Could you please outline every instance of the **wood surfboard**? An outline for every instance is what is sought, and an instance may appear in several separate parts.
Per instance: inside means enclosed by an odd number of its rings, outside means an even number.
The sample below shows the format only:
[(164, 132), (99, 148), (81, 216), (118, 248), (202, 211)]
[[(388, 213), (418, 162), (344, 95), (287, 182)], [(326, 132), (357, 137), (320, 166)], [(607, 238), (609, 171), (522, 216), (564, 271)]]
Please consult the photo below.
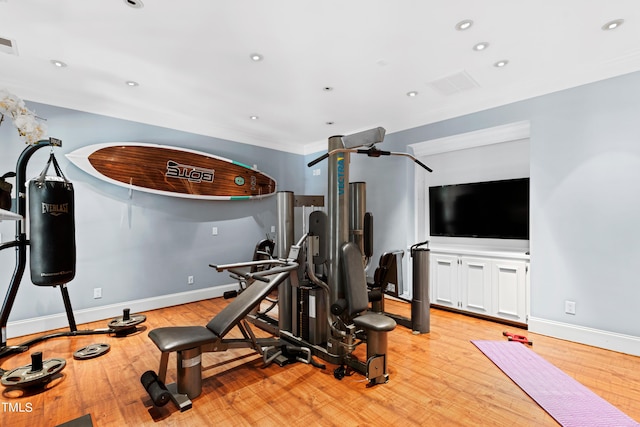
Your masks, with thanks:
[(272, 195), (276, 192), (276, 181), (269, 176), (245, 164), (203, 152), (182, 148), (155, 144), (131, 142), (114, 142), (91, 145), (80, 148), (66, 155), (69, 160), (84, 171), (102, 180), (127, 188), (151, 193), (184, 198), (211, 200), (243, 200), (261, 198)]

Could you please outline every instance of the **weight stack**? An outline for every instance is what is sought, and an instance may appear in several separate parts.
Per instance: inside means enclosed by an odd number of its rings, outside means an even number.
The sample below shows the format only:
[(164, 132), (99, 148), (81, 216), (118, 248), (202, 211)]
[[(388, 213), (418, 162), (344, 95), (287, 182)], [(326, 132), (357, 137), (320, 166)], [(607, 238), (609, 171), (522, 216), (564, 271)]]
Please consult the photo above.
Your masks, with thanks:
[(299, 335), (306, 341), (314, 345), (320, 345), (326, 341), (327, 327), (327, 319), (324, 295), (320, 288), (315, 287), (313, 288), (298, 288), (298, 295), (300, 318)]

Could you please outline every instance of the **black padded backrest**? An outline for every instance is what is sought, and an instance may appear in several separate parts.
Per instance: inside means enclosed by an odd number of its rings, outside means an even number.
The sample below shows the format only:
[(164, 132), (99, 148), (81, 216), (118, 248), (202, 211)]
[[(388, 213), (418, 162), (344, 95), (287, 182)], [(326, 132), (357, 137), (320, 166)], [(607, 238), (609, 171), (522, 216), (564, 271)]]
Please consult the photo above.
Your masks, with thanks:
[(374, 279), (375, 281), (374, 286), (379, 287), (386, 288), (388, 281), (388, 277), (390, 272), (394, 266), (396, 259), (395, 254), (387, 252), (380, 257), (379, 264), (377, 268), (374, 273)]
[(256, 281), (249, 286), (220, 311), (206, 326), (210, 330), (216, 334), (221, 339), (248, 314), (280, 284), (289, 276), (289, 272), (283, 272), (271, 277), (270, 283), (265, 283), (260, 281)]
[(366, 276), (362, 261), (362, 255), (356, 244), (352, 242), (347, 242), (342, 245), (340, 253), (340, 267), (343, 286), (348, 305), (348, 311), (349, 317), (364, 311), (368, 308), (368, 298)]
[(363, 232), (363, 246), (364, 254), (367, 258), (371, 258), (373, 255), (373, 214), (369, 212), (366, 212), (364, 217)]

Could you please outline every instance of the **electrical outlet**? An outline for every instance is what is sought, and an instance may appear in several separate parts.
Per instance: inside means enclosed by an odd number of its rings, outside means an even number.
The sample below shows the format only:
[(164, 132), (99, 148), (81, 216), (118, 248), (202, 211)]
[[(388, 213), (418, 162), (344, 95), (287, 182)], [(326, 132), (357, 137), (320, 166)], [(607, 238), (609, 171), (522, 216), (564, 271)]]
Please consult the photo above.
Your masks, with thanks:
[(194, 276), (188, 276), (187, 282), (189, 285), (194, 284)]
[(93, 291), (93, 297), (94, 299), (98, 299), (102, 298), (102, 289), (100, 288), (94, 288)]
[(218, 227), (212, 227), (212, 235), (214, 236), (218, 235)]
[(565, 303), (565, 313), (575, 315), (576, 313), (576, 303), (573, 301), (566, 300)]
[(271, 233), (275, 233), (276, 229), (276, 228), (273, 224), (271, 227)]

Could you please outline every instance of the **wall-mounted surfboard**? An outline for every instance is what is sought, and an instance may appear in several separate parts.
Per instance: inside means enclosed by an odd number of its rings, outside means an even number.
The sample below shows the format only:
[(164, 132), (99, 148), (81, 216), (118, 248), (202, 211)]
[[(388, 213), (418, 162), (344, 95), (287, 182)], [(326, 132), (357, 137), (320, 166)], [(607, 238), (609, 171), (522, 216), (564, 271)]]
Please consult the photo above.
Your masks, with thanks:
[(245, 164), (203, 152), (182, 148), (156, 144), (132, 142), (114, 142), (91, 145), (80, 148), (66, 155), (69, 160), (84, 171), (102, 180), (127, 188), (151, 193), (184, 198), (211, 200), (243, 200), (260, 198), (272, 195), (276, 192), (276, 181), (269, 176)]

